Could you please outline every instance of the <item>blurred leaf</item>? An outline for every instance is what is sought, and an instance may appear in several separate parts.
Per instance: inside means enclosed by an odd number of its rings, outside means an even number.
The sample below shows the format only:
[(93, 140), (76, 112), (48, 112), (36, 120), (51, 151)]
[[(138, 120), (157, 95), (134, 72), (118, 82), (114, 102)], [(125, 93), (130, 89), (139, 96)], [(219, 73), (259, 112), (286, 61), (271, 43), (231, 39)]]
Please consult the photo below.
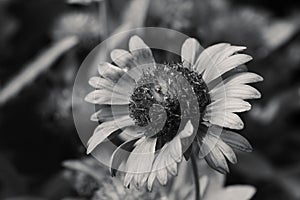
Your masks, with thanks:
[(272, 23), (267, 26), (263, 27), (262, 32), (263, 30), (263, 37), (266, 43), (266, 47), (268, 48), (268, 51), (272, 51), (276, 49), (285, 43), (291, 38), (295, 35), (300, 28), (300, 16), (298, 13), (294, 13), (294, 14), (283, 20), (277, 19), (273, 20)]

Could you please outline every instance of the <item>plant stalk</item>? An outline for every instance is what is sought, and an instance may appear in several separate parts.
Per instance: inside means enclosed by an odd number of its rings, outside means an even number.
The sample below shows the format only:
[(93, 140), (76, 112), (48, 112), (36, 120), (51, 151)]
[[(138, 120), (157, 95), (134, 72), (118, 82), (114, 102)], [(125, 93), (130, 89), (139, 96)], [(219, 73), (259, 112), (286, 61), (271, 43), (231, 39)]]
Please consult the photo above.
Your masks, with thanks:
[(191, 158), (191, 160), (193, 172), (195, 185), (195, 200), (201, 200), (200, 189), (199, 174), (198, 175), (197, 160), (196, 162), (195, 157), (192, 153)]

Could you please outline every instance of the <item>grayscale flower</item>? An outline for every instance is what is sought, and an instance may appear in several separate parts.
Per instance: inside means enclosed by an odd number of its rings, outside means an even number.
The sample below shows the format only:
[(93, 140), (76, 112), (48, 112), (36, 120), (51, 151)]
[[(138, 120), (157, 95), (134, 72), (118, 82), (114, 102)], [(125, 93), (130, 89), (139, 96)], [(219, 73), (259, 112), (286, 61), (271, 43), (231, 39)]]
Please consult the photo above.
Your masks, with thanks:
[(247, 140), (238, 134), (226, 129), (242, 129), (244, 125), (241, 119), (236, 113), (250, 110), (251, 105), (243, 99), (259, 98), (260, 94), (257, 90), (246, 84), (261, 81), (262, 77), (256, 74), (247, 72), (233, 74), (222, 80), (221, 76), (235, 68), (251, 60), (251, 56), (244, 54), (237, 54), (246, 48), (225, 43), (214, 45), (202, 51), (200, 44), (193, 38), (188, 39), (183, 43), (181, 55), (183, 62), (174, 64), (159, 64), (155, 62), (150, 48), (137, 36), (133, 36), (129, 41), (129, 51), (117, 49), (111, 52), (111, 58), (116, 65), (108, 63), (100, 64), (98, 70), (101, 77), (92, 77), (88, 83), (96, 89), (86, 96), (85, 100), (98, 106), (99, 110), (91, 116), (91, 120), (101, 122), (89, 140), (87, 153), (92, 152), (96, 147), (107, 139), (111, 140), (116, 137), (121, 138), (124, 142), (112, 153), (110, 165), (112, 175), (116, 174), (121, 165), (125, 165), (125, 173), (124, 184), (127, 188), (132, 183), (139, 188), (146, 183), (150, 191), (156, 178), (163, 185), (167, 184), (168, 176), (177, 174), (177, 166), (181, 161), (183, 156), (188, 159), (191, 153), (199, 151), (199, 156), (205, 159), (211, 167), (221, 172), (228, 172), (227, 158), (231, 163), (236, 163), (236, 157), (233, 148), (245, 151), (251, 151), (251, 147)]

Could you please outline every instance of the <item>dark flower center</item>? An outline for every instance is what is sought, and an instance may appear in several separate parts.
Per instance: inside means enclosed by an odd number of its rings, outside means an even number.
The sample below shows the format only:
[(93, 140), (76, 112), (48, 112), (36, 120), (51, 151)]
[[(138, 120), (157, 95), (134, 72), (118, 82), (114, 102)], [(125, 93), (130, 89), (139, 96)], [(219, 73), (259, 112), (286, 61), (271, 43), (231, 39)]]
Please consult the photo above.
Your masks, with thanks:
[(181, 64), (168, 64), (164, 65), (159, 65), (153, 70), (145, 72), (142, 78), (137, 82), (137, 86), (134, 90), (131, 96), (131, 101), (129, 105), (130, 116), (135, 120), (136, 125), (146, 128), (146, 135), (150, 137), (157, 137), (158, 146), (162, 146), (174, 138), (180, 131), (180, 126), (181, 122), (185, 123), (189, 120), (195, 121), (195, 116), (199, 116), (197, 122), (201, 121), (203, 113), (206, 107), (210, 102), (210, 98), (208, 93), (208, 89), (200, 74), (183, 67)]

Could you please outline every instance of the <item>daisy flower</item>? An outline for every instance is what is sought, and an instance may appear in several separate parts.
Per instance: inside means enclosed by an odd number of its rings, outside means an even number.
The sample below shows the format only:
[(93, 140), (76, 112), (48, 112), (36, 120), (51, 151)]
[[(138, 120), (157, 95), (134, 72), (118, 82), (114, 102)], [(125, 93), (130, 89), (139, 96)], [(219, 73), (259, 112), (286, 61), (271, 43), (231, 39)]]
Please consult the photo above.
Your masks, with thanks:
[(99, 110), (91, 116), (91, 120), (101, 122), (95, 130), (88, 142), (87, 154), (91, 152), (100, 144), (107, 140), (121, 139), (122, 143), (116, 149), (111, 156), (110, 168), (113, 176), (119, 171), (123, 163), (125, 173), (124, 184), (127, 188), (131, 183), (140, 188), (146, 183), (150, 191), (156, 178), (163, 186), (167, 183), (168, 176), (177, 175), (177, 166), (184, 156), (187, 160), (192, 153), (198, 152), (200, 158), (204, 158), (211, 167), (221, 172), (228, 172), (227, 158), (231, 163), (236, 163), (236, 157), (233, 148), (245, 151), (251, 151), (251, 147), (247, 140), (238, 134), (228, 129), (242, 129), (244, 125), (241, 119), (236, 113), (250, 110), (251, 106), (245, 99), (259, 98), (260, 94), (256, 89), (246, 84), (261, 81), (262, 77), (254, 73), (246, 72), (230, 74), (233, 69), (251, 60), (251, 56), (244, 54), (237, 54), (246, 48), (225, 43), (217, 44), (203, 50), (197, 40), (190, 38), (183, 43), (181, 52), (182, 62), (173, 64), (159, 64), (155, 62), (151, 49), (137, 36), (133, 36), (129, 41), (129, 51), (116, 49), (111, 52), (112, 63), (101, 63), (98, 69), (100, 77), (92, 77), (88, 83), (96, 89), (88, 94), (84, 100), (97, 105)]

